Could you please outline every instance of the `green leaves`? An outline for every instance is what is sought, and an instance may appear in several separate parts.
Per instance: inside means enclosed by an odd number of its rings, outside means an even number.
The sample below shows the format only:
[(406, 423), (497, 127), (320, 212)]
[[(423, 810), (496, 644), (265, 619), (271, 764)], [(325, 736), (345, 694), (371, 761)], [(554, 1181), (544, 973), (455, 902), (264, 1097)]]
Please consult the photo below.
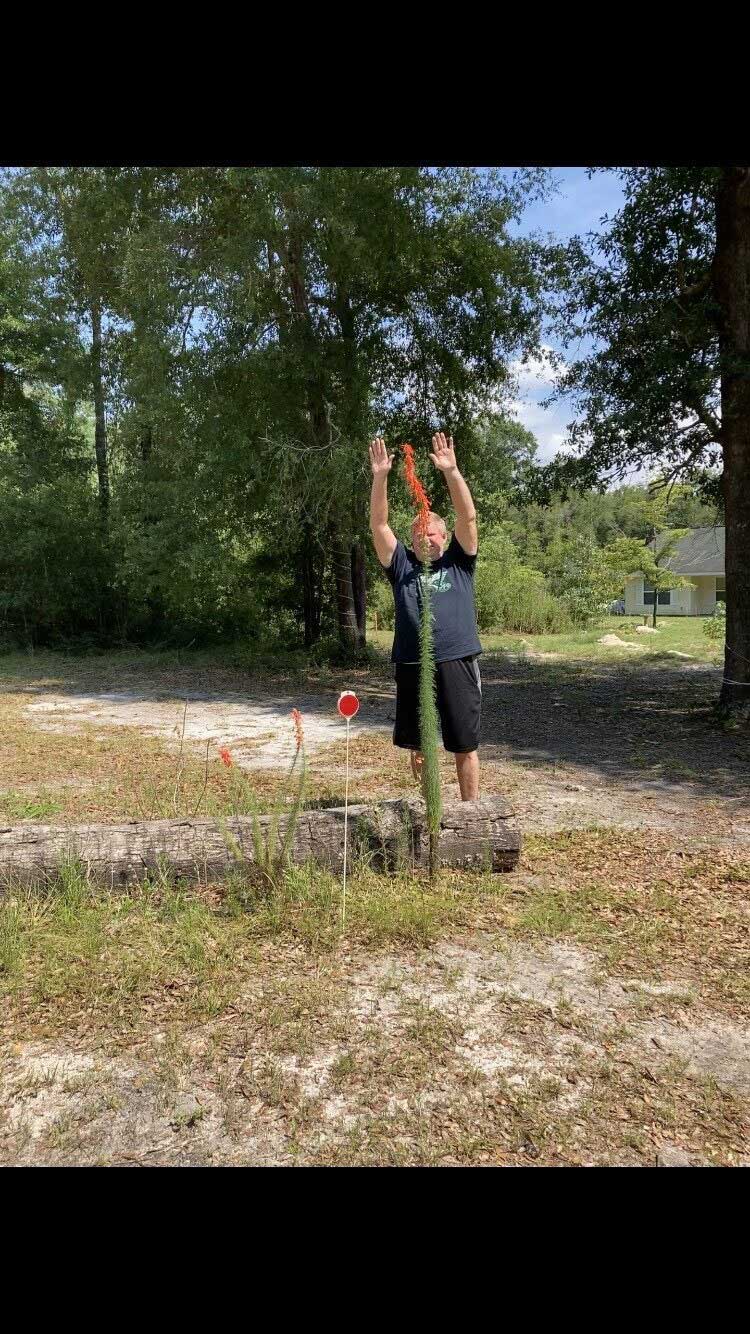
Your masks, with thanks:
[[(428, 826), (431, 838), (430, 872), (434, 875), (435, 865), (435, 851), (442, 815), (442, 799), (439, 760), (439, 723), (436, 698), (433, 612), (432, 605), (433, 591), (426, 581), (422, 589), (421, 602), (420, 641), (419, 716), (421, 752), (424, 758), (423, 767), (423, 789), (426, 805)], [(430, 562), (426, 561), (423, 566), (428, 574)]]
[[(96, 485), (91, 381), (97, 379), (99, 486), (106, 475), (113, 582), (129, 635), (185, 636), (251, 632), (252, 589), (285, 636), (319, 607), (313, 633), (332, 633), (349, 596), (330, 597), (340, 552), (368, 539), (366, 443), (376, 424), (392, 438), (427, 440), (437, 425), (448, 425), (478, 460), (486, 444), (488, 475), (522, 471), (534, 445), (495, 423), (475, 428), (479, 411), (510, 393), (509, 362), (538, 343), (543, 265), (539, 246), (510, 235), (509, 224), (544, 187), (544, 173), (518, 172), (515, 179), (467, 168), (62, 168), (28, 168), (6, 176), (0, 188), (0, 364), (5, 367), (5, 403), (17, 402), (3, 429), (11, 451), (25, 456), (37, 419), (20, 390), (31, 381), (67, 406), (50, 415), (54, 427), (36, 435), (40, 469), (56, 476), (73, 435), (83, 491)], [(257, 538), (275, 561), (272, 583), (248, 569), (248, 548)], [(81, 500), (73, 549), (97, 546), (88, 505)], [(91, 356), (93, 312), (101, 312), (101, 347)], [(19, 584), (9, 555), (8, 587)], [(108, 633), (94, 604), (91, 621)], [(31, 562), (42, 560), (42, 541), (35, 544)]]
[(626, 204), (586, 248), (577, 238), (568, 248), (568, 276), (560, 278), (557, 329), (570, 346), (584, 334), (593, 349), (572, 361), (560, 384), (559, 396), (569, 396), (578, 411), (570, 442), (578, 447), (579, 459), (561, 461), (547, 471), (552, 483), (577, 478), (589, 484), (596, 475), (622, 476), (627, 468), (653, 461), (690, 479), (719, 461), (718, 385), (719, 363), (717, 308), (710, 277), (715, 241), (715, 195), (718, 175), (715, 169), (691, 168), (623, 168)]

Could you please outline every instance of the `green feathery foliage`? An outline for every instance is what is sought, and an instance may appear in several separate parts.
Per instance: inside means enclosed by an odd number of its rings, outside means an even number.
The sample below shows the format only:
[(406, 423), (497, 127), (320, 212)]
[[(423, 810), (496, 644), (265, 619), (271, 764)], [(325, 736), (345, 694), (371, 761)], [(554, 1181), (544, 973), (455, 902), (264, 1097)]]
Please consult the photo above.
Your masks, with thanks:
[(423, 561), (423, 571), (420, 578), (421, 598), (419, 706), (420, 739), (423, 758), (423, 791), (426, 804), (428, 825), (430, 836), (430, 876), (434, 874), (438, 838), (442, 814), (442, 803), (439, 764), (439, 733), (435, 686), (435, 667), (431, 573), (431, 561), (426, 557)]

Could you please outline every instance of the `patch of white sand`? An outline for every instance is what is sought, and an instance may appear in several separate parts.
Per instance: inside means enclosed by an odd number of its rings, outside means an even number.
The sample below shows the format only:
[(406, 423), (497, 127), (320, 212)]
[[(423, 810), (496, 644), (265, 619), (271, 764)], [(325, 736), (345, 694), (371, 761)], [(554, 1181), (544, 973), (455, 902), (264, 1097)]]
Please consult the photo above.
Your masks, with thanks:
[[(185, 743), (194, 747), (205, 746), (206, 740), (228, 748), (236, 762), (246, 768), (279, 767), (292, 760), (295, 743), (291, 710), (296, 707), (302, 711), (306, 750), (311, 752), (324, 745), (345, 739), (347, 727), (336, 710), (337, 693), (323, 696), (279, 696), (273, 700), (260, 700), (241, 695), (203, 696), (186, 700), (164, 698), (144, 691), (73, 695), (46, 694), (27, 705), (26, 711), (42, 731), (74, 732), (88, 725), (103, 727), (135, 727), (146, 734), (164, 737), (178, 747), (184, 723)], [(391, 732), (392, 723), (358, 717), (350, 724), (352, 737), (374, 730)]]

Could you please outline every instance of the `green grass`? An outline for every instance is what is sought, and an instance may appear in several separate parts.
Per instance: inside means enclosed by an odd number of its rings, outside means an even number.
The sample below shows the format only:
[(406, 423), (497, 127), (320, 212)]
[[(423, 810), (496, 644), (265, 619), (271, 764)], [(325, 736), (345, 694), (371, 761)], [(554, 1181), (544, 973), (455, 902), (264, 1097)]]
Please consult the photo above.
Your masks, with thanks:
[(595, 627), (559, 635), (489, 635), (484, 637), (483, 645), (488, 652), (499, 649), (522, 651), (526, 644), (533, 650), (558, 654), (567, 658), (594, 658), (598, 660), (609, 660), (614, 656), (631, 658), (636, 656), (627, 650), (619, 650), (597, 643), (603, 635), (613, 633), (623, 640), (638, 644), (640, 658), (671, 660), (667, 655), (669, 650), (685, 653), (701, 661), (719, 663), (721, 656), (720, 652), (703, 633), (704, 618), (696, 617), (661, 618), (657, 622), (658, 634), (639, 634), (635, 628), (643, 623), (642, 617), (604, 617)]
[[(261, 658), (239, 645), (218, 650), (145, 652), (133, 651), (76, 657), (59, 653), (0, 655), (0, 793), (0, 821), (49, 820), (64, 824), (82, 820), (99, 823), (123, 819), (218, 817), (248, 811), (248, 802), (240, 801), (231, 775), (210, 745), (207, 758), (192, 743), (179, 760), (175, 741), (150, 735), (147, 730), (80, 721), (72, 730), (42, 730), (29, 713), (30, 691), (92, 692), (146, 688), (161, 692), (161, 704), (172, 703), (178, 727), (184, 698), (202, 692), (250, 692), (281, 687), (284, 692), (333, 690), (341, 684), (341, 673), (326, 667), (302, 669), (302, 657), (291, 668), (288, 654), (260, 668)], [(527, 662), (536, 682), (555, 686), (560, 672), (585, 678), (590, 664), (643, 667), (648, 663), (658, 673), (685, 662), (669, 656), (670, 650), (689, 654), (693, 661), (719, 663), (721, 650), (703, 635), (704, 618), (661, 618), (658, 635), (636, 634), (639, 618), (609, 617), (594, 628), (563, 635), (483, 635), (486, 652), (506, 652)], [(411, 772), (393, 765), (392, 748), (382, 734), (357, 737), (357, 763), (368, 768), (367, 780), (360, 775), (358, 790), (362, 796), (412, 789)], [(328, 746), (311, 767), (307, 803), (342, 804), (340, 750)], [(349, 670), (346, 681), (379, 685), (380, 675), (392, 687), (388, 658), (393, 636), (387, 631), (369, 635), (378, 665)], [(252, 790), (261, 814), (273, 810), (281, 775), (273, 769), (260, 769), (253, 773)], [(597, 641), (609, 630), (638, 646), (632, 651), (600, 645)], [(663, 765), (675, 776), (691, 777), (682, 760), (671, 762), (664, 753)], [(652, 756), (633, 751), (632, 764), (651, 767)], [(454, 781), (444, 765), (443, 780)]]
[[(295, 867), (273, 891), (261, 892), (238, 871), (223, 885), (183, 889), (166, 875), (116, 894), (97, 887), (71, 863), (44, 892), (11, 887), (0, 902), (0, 1008), (16, 1074), (5, 1095), (23, 1115), (14, 1131), (0, 1132), (0, 1161), (29, 1163), (172, 1162), (172, 1151), (215, 1162), (296, 1160), (308, 1164), (649, 1163), (664, 1137), (711, 1161), (732, 1163), (744, 1154), (742, 1100), (667, 1063), (658, 1047), (634, 1046), (632, 1028), (650, 1020), (702, 1024), (705, 1005), (732, 1023), (745, 1022), (750, 1002), (745, 967), (750, 864), (738, 849), (686, 851), (679, 838), (645, 852), (638, 832), (591, 829), (527, 836), (520, 872), (511, 876), (441, 873), (432, 887), (424, 876), (381, 876), (357, 862), (348, 886), (348, 933), (340, 935), (340, 881), (319, 868)], [(496, 953), (516, 955), (523, 974), (556, 938), (586, 951), (590, 994), (547, 1003), (516, 992), (493, 972)], [(61, 1047), (92, 1054), (91, 1067), (58, 1077), (54, 1072)], [(623, 1014), (598, 1004), (596, 982), (615, 971)], [(424, 951), (441, 937), (457, 946), (456, 952)], [(668, 992), (650, 993), (648, 980), (674, 983)], [(38, 1061), (39, 1044), (49, 1055), (49, 1070)]]
[[(258, 647), (251, 642), (238, 641), (230, 644), (209, 646), (199, 649), (147, 649), (131, 648), (76, 654), (60, 650), (0, 652), (0, 683), (64, 688), (71, 685), (101, 689), (127, 689), (130, 683), (141, 684), (148, 679), (155, 687), (175, 685), (192, 690), (209, 689), (247, 690), (250, 686), (284, 682), (297, 686), (313, 680), (322, 686), (338, 684), (342, 668), (329, 664), (324, 651), (308, 652), (302, 648)], [(358, 667), (346, 669), (354, 680), (361, 673), (388, 672), (388, 656), (374, 651)]]
[(276, 675), (294, 674), (306, 668), (307, 656), (303, 650), (259, 650), (249, 643), (214, 645), (201, 649), (144, 649), (134, 648), (77, 654), (60, 650), (46, 649), (34, 652), (14, 651), (0, 654), (0, 679), (19, 680), (47, 678), (48, 684), (64, 684), (66, 680), (94, 676), (98, 679), (109, 670), (141, 677), (145, 674), (163, 675), (190, 670), (196, 673), (220, 671), (226, 673), (264, 673), (270, 669)]
[(604, 827), (526, 835), (523, 861), (536, 872), (533, 882), (509, 904), (505, 928), (530, 938), (570, 939), (595, 950), (605, 968), (663, 979), (672, 968), (683, 971), (714, 1005), (746, 1009), (750, 999), (747, 971), (736, 963), (746, 955), (746, 917), (750, 887), (750, 859), (746, 849), (683, 849), (678, 836), (661, 836), (658, 845), (646, 850), (638, 835), (627, 831)]
[[(49, 650), (34, 653), (18, 652), (0, 654), (0, 682), (57, 686), (95, 682), (99, 688), (127, 687), (128, 679), (154, 678), (155, 683), (188, 682), (194, 687), (206, 686), (246, 689), (252, 679), (302, 682), (314, 678), (322, 684), (339, 682), (341, 670), (323, 663), (311, 665), (309, 655), (301, 649), (277, 650), (257, 650), (251, 644), (238, 643), (201, 649), (124, 650), (77, 655)], [(638, 643), (643, 640), (650, 655), (673, 649), (691, 654), (703, 661), (721, 661), (721, 650), (702, 633), (706, 617), (657, 617), (658, 636), (635, 634), (635, 626), (643, 623), (643, 616), (602, 617), (594, 628), (559, 634), (538, 635), (503, 632), (482, 632), (480, 638), (485, 651), (522, 651), (525, 643), (534, 649), (575, 657), (611, 657), (613, 652), (595, 643), (602, 634), (612, 632)], [(367, 629), (368, 644), (376, 651), (365, 670), (381, 669), (387, 674), (394, 631)]]
[(50, 816), (59, 814), (63, 808), (63, 804), (56, 795), (48, 794), (42, 790), (37, 792), (33, 798), (27, 794), (12, 792), (0, 793), (0, 819), (7, 820), (30, 820), (41, 821)]
[[(265, 951), (292, 947), (313, 958), (336, 953), (341, 946), (341, 879), (311, 865), (289, 867), (275, 886), (259, 886), (238, 868), (224, 884), (200, 888), (179, 887), (166, 873), (122, 892), (109, 892), (93, 884), (78, 865), (62, 865), (55, 883), (38, 890), (9, 886), (0, 902), (0, 995), (30, 1018), (41, 1013), (63, 1024), (67, 1015), (86, 1013), (128, 1025), (148, 1016), (153, 1005), (178, 1003), (185, 1011), (204, 1018), (226, 1011)], [(745, 973), (732, 962), (743, 949), (750, 865), (741, 853), (697, 851), (689, 854), (664, 842), (644, 860), (639, 836), (621, 831), (594, 830), (527, 836), (520, 875), (442, 873), (431, 887), (424, 874), (379, 875), (363, 862), (355, 862), (348, 887), (346, 949), (420, 948), (474, 927), (540, 940), (568, 938), (595, 949), (607, 965), (636, 972), (676, 966), (712, 990), (714, 1003), (747, 1004)]]
[[(638, 644), (640, 652), (637, 660), (646, 659), (668, 663), (675, 661), (668, 656), (670, 650), (685, 653), (700, 661), (720, 665), (723, 654), (721, 646), (710, 641), (703, 632), (706, 617), (657, 617), (657, 635), (636, 633), (636, 626), (643, 624), (643, 616), (603, 617), (594, 628), (580, 629), (570, 633), (537, 635), (503, 632), (496, 633), (484, 632), (479, 637), (486, 653), (501, 651), (523, 654), (526, 650), (557, 654), (564, 658), (604, 661), (616, 659), (635, 659), (636, 655), (630, 651), (601, 645), (597, 641), (605, 634), (614, 633), (624, 640)], [(391, 631), (368, 631), (368, 639), (382, 650), (390, 647), (393, 636)]]
[[(253, 774), (251, 789), (242, 789), (235, 769), (227, 770), (220, 761), (215, 744), (199, 748), (192, 742), (178, 755), (184, 701), (199, 695), (277, 690), (293, 695), (298, 690), (333, 691), (341, 686), (341, 672), (326, 665), (311, 666), (303, 652), (264, 656), (241, 644), (212, 650), (145, 652), (131, 650), (79, 656), (58, 652), (0, 654), (0, 821), (40, 820), (104, 822), (122, 819), (217, 817), (257, 810), (260, 814), (272, 813), (283, 780), (277, 770), (262, 769)], [(74, 727), (47, 730), (27, 709), (45, 691), (95, 695), (112, 690), (154, 693), (162, 707), (174, 707), (175, 737), (165, 739), (150, 734), (148, 729), (97, 724), (79, 719)], [(386, 655), (374, 650), (369, 663), (348, 670), (347, 679), (355, 687), (360, 679), (375, 680), (389, 671)], [(308, 794), (311, 801), (331, 797), (328, 781), (322, 778)], [(292, 746), (292, 722), (288, 721), (288, 738)], [(291, 799), (294, 785), (284, 784)]]
[[(252, 1130), (268, 1108), (303, 1161), (368, 1163), (517, 1161), (531, 1143), (534, 1162), (623, 1160), (626, 1145), (640, 1162), (652, 1156), (651, 1138), (674, 1118), (674, 1138), (727, 1162), (740, 1138), (734, 1111), (695, 1098), (695, 1081), (658, 1084), (629, 1065), (628, 1037), (611, 1032), (605, 1043), (614, 1074), (592, 1070), (593, 1057), (570, 1058), (571, 1089), (583, 1069), (591, 1092), (568, 1112), (555, 1109), (554, 1079), (532, 1080), (526, 1092), (473, 1068), (464, 1050), (471, 1032), (457, 1002), (434, 999), (433, 955), (421, 951), (438, 940), (544, 952), (555, 939), (592, 953), (597, 966), (628, 983), (675, 979), (675, 992), (656, 996), (643, 989), (632, 1001), (632, 1014), (670, 1016), (682, 1024), (686, 1005), (700, 1016), (705, 1005), (734, 1021), (748, 1014), (747, 925), (750, 865), (742, 848), (691, 850), (676, 830), (648, 842), (640, 832), (583, 828), (525, 838), (521, 869), (512, 876), (441, 874), (433, 887), (422, 875), (379, 876), (364, 864), (351, 867), (346, 937), (340, 935), (341, 881), (309, 866), (289, 869), (277, 886), (255, 886), (239, 867), (225, 884), (183, 889), (164, 874), (120, 894), (97, 888), (72, 864), (43, 892), (11, 886), (0, 901), (0, 1008), (11, 1039), (107, 1043), (141, 1053), (159, 1033), (164, 1086), (195, 1078), (195, 1042), (216, 1043), (216, 1078), (227, 1081), (227, 1119)], [(97, 820), (120, 814), (139, 775), (147, 775), (154, 806), (172, 811), (176, 756), (155, 739), (121, 728), (102, 738), (91, 726), (79, 735), (39, 733), (24, 714), (24, 684), (121, 689), (144, 679), (167, 688), (253, 690), (251, 658), (229, 649), (224, 653), (124, 653), (75, 658), (54, 654), (0, 659), (0, 676), (14, 683), (0, 698), (0, 818), (11, 820), (81, 816)], [(530, 663), (518, 675), (587, 677), (587, 663), (652, 659), (655, 668), (679, 661), (662, 655), (673, 648), (706, 662), (719, 657), (696, 618), (659, 621), (660, 636), (635, 635), (636, 618), (609, 618), (594, 630), (559, 636), (483, 636), (486, 651), (559, 653), (561, 662)], [(497, 1028), (543, 1061), (545, 1032), (554, 1023), (575, 1033), (571, 1017), (545, 1006), (501, 1001)], [(356, 1125), (331, 1132), (327, 1111), (315, 1124), (313, 1103), (293, 1067), (304, 1054), (332, 1061), (328, 1084)], [(79, 1101), (56, 1118), (46, 1148), (63, 1159), (98, 1160), (84, 1143), (89, 1103)], [(392, 792), (397, 781), (389, 736), (374, 733), (358, 742), (358, 761)], [(214, 760), (203, 810), (231, 810), (230, 772)], [(314, 794), (340, 800), (341, 751), (330, 748)], [(208, 1117), (199, 1110), (177, 1110), (170, 1136), (205, 1134)], [(204, 783), (204, 765), (198, 756), (185, 765), (180, 800), (198, 800)], [(639, 653), (615, 652), (595, 643), (608, 630), (640, 644)], [(279, 775), (262, 771), (253, 777), (261, 802), (272, 801)], [(425, 995), (398, 980), (425, 965)], [(303, 683), (340, 680), (325, 668), (298, 676)], [(665, 771), (691, 775), (688, 763), (662, 755)], [(386, 674), (392, 634), (375, 635)], [(376, 1015), (372, 996), (393, 992), (384, 1019)], [(459, 966), (439, 975), (440, 994), (454, 986)], [(238, 1088), (234, 1072), (236, 1052), (248, 1052)], [(26, 1093), (30, 1096), (44, 1077), (32, 1068)], [(289, 663), (276, 661), (275, 680), (292, 674)], [(129, 1079), (106, 1093), (128, 1099)]]
[[(30, 1015), (45, 1012), (61, 1021), (65, 1013), (87, 1011), (112, 1021), (136, 1022), (156, 998), (177, 1000), (198, 1018), (224, 1011), (265, 943), (287, 941), (319, 955), (337, 948), (340, 942), (341, 880), (313, 866), (290, 867), (274, 886), (259, 886), (237, 869), (225, 884), (204, 890), (179, 887), (166, 873), (122, 892), (110, 892), (94, 884), (79, 865), (62, 865), (56, 881), (43, 889), (8, 885), (0, 902), (0, 994)], [(410, 947), (428, 945), (450, 927), (466, 925), (470, 905), (497, 894), (491, 880), (479, 880), (459, 892), (449, 880), (431, 887), (410, 873), (385, 878), (356, 863), (347, 888), (347, 940), (377, 949), (390, 943)]]

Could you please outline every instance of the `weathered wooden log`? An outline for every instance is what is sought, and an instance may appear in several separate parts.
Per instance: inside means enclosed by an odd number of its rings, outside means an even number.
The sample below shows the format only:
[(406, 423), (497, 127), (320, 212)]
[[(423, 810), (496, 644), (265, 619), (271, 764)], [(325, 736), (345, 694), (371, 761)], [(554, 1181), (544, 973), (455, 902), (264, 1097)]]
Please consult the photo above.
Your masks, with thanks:
[[(254, 863), (253, 820), (249, 815), (224, 819), (169, 819), (146, 822), (128, 821), (106, 825), (49, 826), (31, 823), (0, 829), (0, 883), (37, 882), (54, 877), (65, 861), (77, 860), (95, 880), (115, 886), (136, 882), (158, 869), (168, 869), (179, 879), (209, 881), (224, 877), (238, 865)], [(489, 796), (468, 802), (445, 803), (438, 848), (439, 864), (444, 867), (502, 871), (514, 869), (520, 853), (521, 835), (503, 798)], [(349, 807), (349, 857), (363, 857), (378, 870), (391, 871), (409, 866), (422, 867), (428, 865), (429, 841), (424, 802), (417, 797)], [(298, 816), (288, 852), (293, 863), (313, 862), (340, 874), (343, 869), (344, 807), (303, 810)], [(288, 816), (279, 817), (277, 848), (283, 843)], [(259, 817), (261, 836), (265, 843), (272, 816)]]

